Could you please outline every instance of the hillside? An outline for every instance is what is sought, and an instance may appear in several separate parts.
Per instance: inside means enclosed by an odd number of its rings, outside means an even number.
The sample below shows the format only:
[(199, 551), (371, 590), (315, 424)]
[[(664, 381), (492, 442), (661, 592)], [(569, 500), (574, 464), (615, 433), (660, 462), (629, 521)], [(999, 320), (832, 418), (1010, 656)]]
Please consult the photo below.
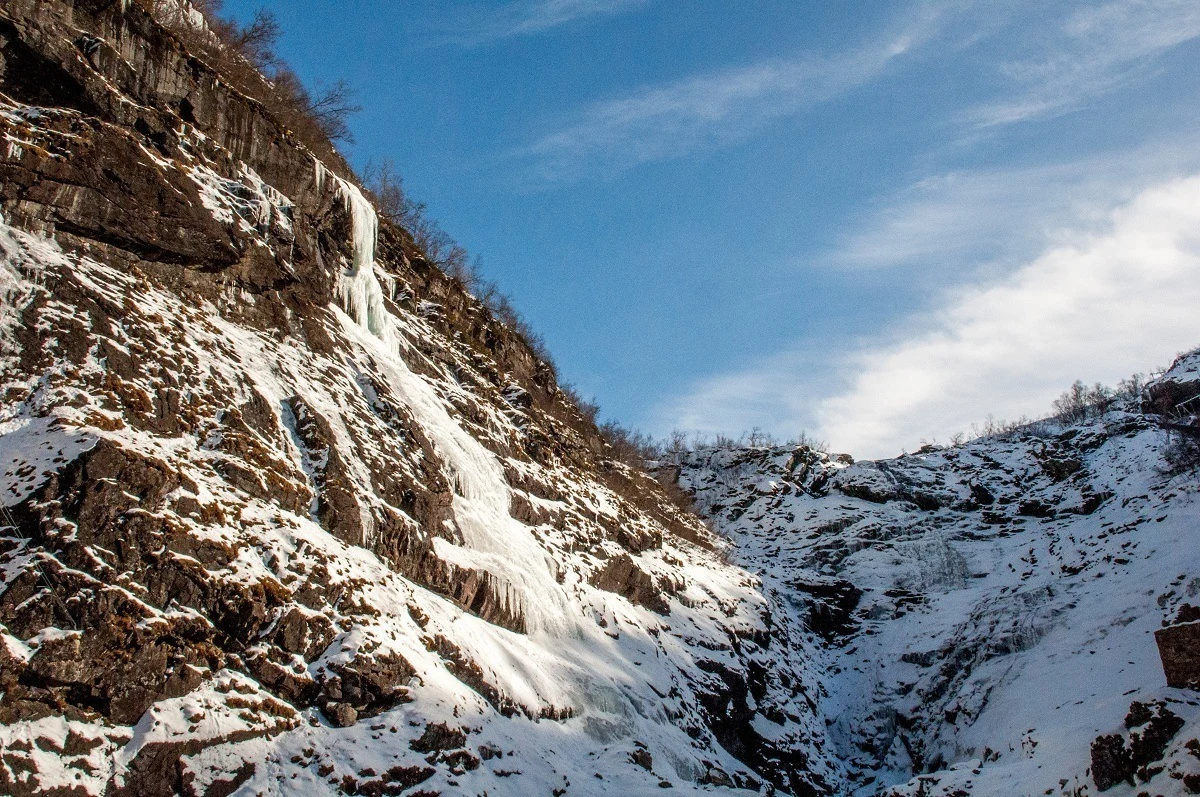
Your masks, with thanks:
[[(702, 449), (678, 455), (679, 482), (696, 493), (700, 509), (736, 542), (736, 562), (761, 575), (770, 601), (811, 630), (804, 649), (815, 652), (823, 697), (818, 711), (829, 719), (833, 748), (851, 773), (850, 792), (861, 795), (1096, 795), (1107, 758), (1093, 759), (1093, 742), (1105, 735), (1167, 736), (1167, 742), (1143, 744), (1140, 777), (1107, 793), (1171, 795), (1200, 792), (1200, 702), (1195, 691), (1167, 687), (1154, 633), (1170, 621), (1194, 621), (1200, 597), (1200, 481), (1193, 466), (1172, 461), (1179, 435), (1162, 428), (1164, 414), (1200, 394), (1200, 352), (1193, 352), (1144, 390), (1071, 422), (1045, 421), (1004, 434), (884, 461), (853, 463), (810, 450), (763, 447)], [(1135, 703), (1155, 717), (1160, 708), (1178, 719), (1154, 722), (1153, 734), (1136, 721)], [(1185, 647), (1200, 652), (1194, 626), (1176, 626)]]

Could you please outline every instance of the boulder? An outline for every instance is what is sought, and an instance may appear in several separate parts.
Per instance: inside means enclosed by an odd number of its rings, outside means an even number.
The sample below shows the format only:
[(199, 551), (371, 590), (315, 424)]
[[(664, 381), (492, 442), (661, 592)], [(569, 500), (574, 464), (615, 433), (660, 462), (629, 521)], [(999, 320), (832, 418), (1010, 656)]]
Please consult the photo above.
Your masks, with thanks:
[(1168, 626), (1155, 632), (1155, 636), (1168, 686), (1175, 688), (1200, 689), (1200, 620)]

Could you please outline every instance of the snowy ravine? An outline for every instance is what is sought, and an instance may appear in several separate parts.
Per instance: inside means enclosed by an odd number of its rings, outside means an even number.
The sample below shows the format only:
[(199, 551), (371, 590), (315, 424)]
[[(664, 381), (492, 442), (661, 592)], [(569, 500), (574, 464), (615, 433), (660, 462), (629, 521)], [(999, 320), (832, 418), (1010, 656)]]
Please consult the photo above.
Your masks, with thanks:
[(184, 47), (140, 2), (15, 0), (0, 7), (0, 582), (0, 794), (117, 795), (391, 794), (502, 795), (836, 792), (844, 781), (838, 760), (824, 754), (826, 727), (816, 711), (818, 679), (795, 628), (773, 618), (756, 578), (724, 560), (724, 544), (695, 517), (672, 503), (657, 480), (618, 461), (529, 344), (421, 255), (408, 232), (380, 218), (335, 152), (319, 155)]
[(857, 795), (1093, 795), (1099, 793), (1091, 752), (1094, 739), (1113, 734), (1151, 738), (1130, 707), (1135, 702), (1174, 714), (1157, 757), (1132, 783), (1121, 782), (1104, 793), (1117, 796), (1200, 793), (1200, 692), (1167, 687), (1154, 632), (1200, 602), (1200, 471), (1175, 468), (1164, 456), (1172, 444), (1155, 407), (1200, 395), (1200, 351), (1182, 358), (1141, 397), (1120, 399), (1104, 412), (1071, 425), (1045, 421), (1014, 433), (883, 461), (848, 464), (805, 449), (742, 447), (698, 450), (676, 456), (681, 485), (696, 492), (700, 510), (736, 542), (736, 562), (761, 575), (772, 604), (813, 630), (804, 649), (818, 653), (823, 691), (820, 713), (829, 718), (833, 751), (849, 768), (848, 792)]

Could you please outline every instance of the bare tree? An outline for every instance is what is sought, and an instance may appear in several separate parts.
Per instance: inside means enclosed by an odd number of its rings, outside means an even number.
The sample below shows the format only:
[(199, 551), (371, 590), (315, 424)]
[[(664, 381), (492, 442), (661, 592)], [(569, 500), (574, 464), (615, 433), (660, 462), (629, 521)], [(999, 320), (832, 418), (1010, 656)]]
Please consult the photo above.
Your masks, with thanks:
[(259, 10), (248, 24), (239, 28), (236, 24), (225, 22), (230, 27), (223, 38), (227, 45), (231, 47), (261, 70), (269, 68), (278, 63), (278, 59), (274, 51), (274, 47), (279, 35), (279, 23), (271, 12)]
[(306, 110), (325, 134), (332, 141), (341, 141), (353, 144), (353, 136), (348, 125), (349, 117), (361, 111), (361, 106), (354, 101), (354, 90), (343, 80), (339, 79), (327, 86), (317, 85), (315, 93), (309, 96)]

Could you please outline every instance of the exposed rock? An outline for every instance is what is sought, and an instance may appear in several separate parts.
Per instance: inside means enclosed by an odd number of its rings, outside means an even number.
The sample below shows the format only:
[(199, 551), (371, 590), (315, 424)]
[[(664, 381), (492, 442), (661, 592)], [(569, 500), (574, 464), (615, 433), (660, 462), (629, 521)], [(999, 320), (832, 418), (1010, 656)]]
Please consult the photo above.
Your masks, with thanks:
[(807, 627), (829, 642), (853, 633), (858, 626), (854, 614), (863, 592), (848, 581), (832, 579), (817, 579), (809, 576), (794, 579), (788, 583), (796, 594), (811, 596), (811, 603), (807, 613)]
[(1200, 689), (1200, 620), (1166, 627), (1155, 631), (1155, 637), (1168, 685), (1175, 688)]
[(662, 582), (640, 567), (636, 561), (629, 554), (622, 554), (607, 561), (604, 566), (591, 577), (590, 582), (593, 586), (622, 596), (657, 613), (665, 615), (670, 614), (670, 606), (664, 594), (670, 590), (670, 585)]
[(1184, 721), (1168, 709), (1164, 703), (1155, 703), (1153, 715), (1138, 723), (1136, 732), (1130, 734), (1130, 751), (1133, 764), (1144, 773), (1149, 765), (1162, 760), (1170, 742), (1184, 725)]
[(338, 702), (329, 702), (325, 704), (323, 711), (325, 715), (334, 726), (343, 728), (352, 726), (358, 721), (359, 715), (355, 708), (346, 703)]
[(893, 476), (871, 465), (856, 464), (838, 472), (831, 483), (834, 488), (849, 496), (871, 502), (880, 504), (897, 499), (900, 495), (900, 490)]
[(1134, 785), (1134, 773), (1136, 768), (1124, 737), (1119, 734), (1100, 736), (1091, 745), (1091, 769), (1093, 781), (1100, 792), (1106, 791), (1124, 782)]
[(356, 783), (353, 793), (367, 797), (381, 797), (385, 795), (401, 794), (414, 787), (430, 779), (437, 772), (433, 768), (422, 766), (396, 766), (390, 768), (380, 777), (375, 779), (361, 780)]
[(461, 728), (452, 728), (444, 723), (432, 723), (427, 725), (420, 738), (410, 742), (410, 748), (421, 753), (431, 753), (462, 748), (466, 742), (466, 734)]

